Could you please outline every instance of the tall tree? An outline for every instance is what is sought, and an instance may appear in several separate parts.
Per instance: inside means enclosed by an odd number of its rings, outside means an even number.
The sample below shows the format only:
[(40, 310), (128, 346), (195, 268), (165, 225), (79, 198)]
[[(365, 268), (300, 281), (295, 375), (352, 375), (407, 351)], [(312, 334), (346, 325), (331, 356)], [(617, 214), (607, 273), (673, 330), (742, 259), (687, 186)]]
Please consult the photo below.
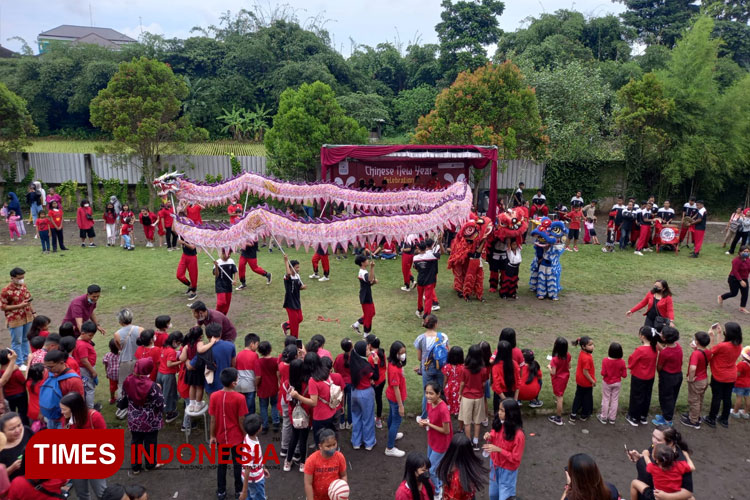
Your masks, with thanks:
[(361, 125), (370, 129), (386, 125), (392, 125), (390, 111), (383, 98), (376, 94), (366, 94), (359, 92), (337, 97), (336, 99), (348, 116), (352, 117)]
[(273, 119), (273, 126), (266, 134), (265, 143), (271, 170), (274, 174), (282, 178), (302, 180), (314, 180), (316, 168), (320, 162), (320, 147), (324, 144), (353, 144), (364, 143), (367, 139), (367, 131), (352, 118), (348, 117), (336, 99), (335, 94), (329, 86), (321, 82), (315, 82), (311, 84), (304, 83), (296, 90), (291, 88), (284, 91), (281, 96), (278, 112)]
[(483, 65), (487, 62), (486, 46), (497, 42), (503, 31), (499, 28), (498, 18), (504, 11), (504, 2), (497, 0), (461, 0), (454, 2), (450, 0), (444, 0), (440, 3), (443, 9), (440, 22), (435, 27), (440, 43), (440, 61), (445, 80), (449, 82), (453, 80), (460, 71), (473, 70)]
[(419, 118), (427, 114), (433, 108), (438, 92), (436, 88), (423, 84), (413, 89), (402, 91), (397, 97), (393, 99), (393, 106), (394, 112), (398, 126), (400, 131), (412, 131), (417, 126)]
[(32, 120), (31, 116), (27, 108), (25, 100), (14, 93), (4, 84), (0, 82), (0, 166), (4, 167), (9, 158), (9, 153), (20, 151), (29, 144), (29, 137), (37, 133), (38, 131)]
[(175, 76), (170, 67), (164, 63), (142, 57), (120, 65), (117, 71), (108, 84), (91, 102), (90, 108), (92, 124), (112, 134), (115, 141), (109, 152), (129, 157), (134, 155), (138, 160), (138, 165), (149, 188), (149, 206), (153, 205), (154, 193), (151, 180), (156, 177), (159, 167), (157, 160), (159, 155), (177, 151), (179, 146), (192, 139), (208, 138), (204, 129), (193, 129), (185, 118), (179, 116), (182, 100), (187, 97), (188, 89), (182, 78)]
[(692, 15), (698, 13), (700, 7), (692, 0), (612, 0), (624, 4), (628, 10), (621, 15), (625, 24), (635, 29), (637, 34), (637, 40), (648, 45), (659, 44), (672, 48), (680, 35), (681, 31), (688, 26)]

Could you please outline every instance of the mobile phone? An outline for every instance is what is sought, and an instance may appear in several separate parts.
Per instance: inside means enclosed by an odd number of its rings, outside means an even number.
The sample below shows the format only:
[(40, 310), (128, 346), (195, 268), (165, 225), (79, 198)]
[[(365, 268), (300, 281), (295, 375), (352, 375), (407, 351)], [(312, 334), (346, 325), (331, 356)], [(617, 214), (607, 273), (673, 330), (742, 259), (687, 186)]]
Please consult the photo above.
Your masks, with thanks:
[(712, 324), (711, 328), (714, 329), (718, 328), (720, 325), (721, 324), (717, 322), (713, 324)]
[(33, 297), (30, 297), (27, 301), (27, 302), (31, 302), (33, 301)]
[(303, 343), (301, 339), (297, 339), (296, 341), (296, 345), (298, 349), (302, 349), (303, 347)]
[(624, 444), (624, 448), (627, 454), (628, 452), (629, 454), (629, 452), (628, 448), (626, 444)]
[(548, 361), (552, 361), (553, 357), (551, 355), (547, 355), (546, 358)]
[(567, 466), (563, 466), (565, 467), (563, 468), (566, 473), (568, 471), (568, 467)]

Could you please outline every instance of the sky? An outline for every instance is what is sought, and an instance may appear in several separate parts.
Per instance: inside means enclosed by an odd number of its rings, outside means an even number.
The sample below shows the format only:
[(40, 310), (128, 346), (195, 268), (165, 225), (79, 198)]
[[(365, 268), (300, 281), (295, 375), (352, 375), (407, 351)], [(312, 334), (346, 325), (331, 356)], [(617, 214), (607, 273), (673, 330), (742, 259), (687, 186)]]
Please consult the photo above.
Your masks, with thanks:
[[(251, 8), (257, 2), (267, 12), (276, 5), (287, 4), (296, 10), (300, 22), (316, 17), (326, 20), (325, 27), (330, 33), (335, 48), (345, 56), (350, 54), (353, 40), (358, 44), (373, 45), (386, 41), (401, 43), (404, 49), (410, 42), (435, 43), (437, 39), (434, 27), (440, 20), (441, 0), (261, 0), (103, 0), (0, 0), (0, 45), (16, 51), (21, 50), (21, 42), (8, 38), (19, 37), (25, 39), (36, 53), (36, 37), (40, 33), (63, 24), (90, 26), (93, 17), (93, 26), (111, 28), (137, 39), (142, 30), (172, 38), (187, 38), (192, 27), (217, 24), (222, 13), (228, 10), (236, 12), (242, 8)], [(501, 29), (512, 32), (525, 25), (523, 20), (560, 9), (574, 9), (591, 18), (624, 11), (623, 5), (606, 0), (505, 0), (505, 13), (499, 18)]]

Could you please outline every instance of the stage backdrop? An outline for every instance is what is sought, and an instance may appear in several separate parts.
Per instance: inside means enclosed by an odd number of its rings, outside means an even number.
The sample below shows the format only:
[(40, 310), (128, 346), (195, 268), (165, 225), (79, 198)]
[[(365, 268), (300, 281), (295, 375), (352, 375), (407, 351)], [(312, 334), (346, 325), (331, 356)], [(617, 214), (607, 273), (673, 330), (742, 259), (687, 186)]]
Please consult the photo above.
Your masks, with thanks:
[(387, 189), (395, 189), (406, 187), (428, 187), (432, 180), (432, 173), (437, 172), (437, 179), (441, 187), (460, 181), (466, 181), (466, 167), (464, 162), (428, 161), (410, 162), (396, 161), (344, 160), (330, 167), (331, 178), (335, 183), (350, 187), (357, 187), (360, 179), (368, 183), (372, 178), (376, 187), (381, 187), (383, 180), (387, 181)]

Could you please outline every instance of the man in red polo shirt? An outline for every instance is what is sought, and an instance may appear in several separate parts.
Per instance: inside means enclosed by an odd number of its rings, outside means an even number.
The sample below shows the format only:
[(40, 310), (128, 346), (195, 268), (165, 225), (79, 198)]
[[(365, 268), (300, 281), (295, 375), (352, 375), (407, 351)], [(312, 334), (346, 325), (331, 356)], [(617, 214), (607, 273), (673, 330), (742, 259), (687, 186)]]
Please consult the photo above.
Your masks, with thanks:
[(97, 284), (92, 284), (87, 289), (87, 294), (77, 297), (70, 302), (62, 323), (69, 322), (73, 324), (75, 335), (80, 334), (82, 324), (89, 320), (93, 321), (97, 326), (97, 330), (103, 334), (107, 334), (98, 321), (94, 312), (101, 293), (101, 289)]

